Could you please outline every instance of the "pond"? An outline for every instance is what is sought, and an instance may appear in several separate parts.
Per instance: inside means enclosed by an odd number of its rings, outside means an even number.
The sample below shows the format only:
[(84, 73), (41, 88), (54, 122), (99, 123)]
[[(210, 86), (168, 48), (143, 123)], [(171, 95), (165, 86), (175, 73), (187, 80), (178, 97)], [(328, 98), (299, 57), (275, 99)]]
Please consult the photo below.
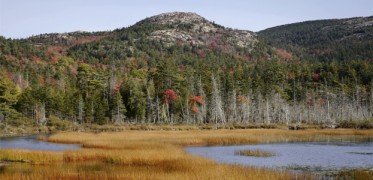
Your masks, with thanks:
[(35, 135), (31, 135), (33, 136), (12, 137), (0, 138), (0, 148), (22, 149), (38, 150), (55, 151), (61, 151), (81, 148), (81, 146), (80, 145), (70, 144), (60, 144), (52, 143), (44, 141), (37, 140), (37, 136)]
[[(272, 168), (277, 169), (307, 170), (310, 171), (328, 171), (364, 168), (373, 168), (373, 142), (371, 141), (365, 142), (346, 141), (342, 142), (319, 142), (297, 143), (266, 144), (252, 145), (228, 146), (204, 147), (190, 147), (186, 148), (186, 151), (192, 154), (202, 156), (216, 161), (221, 163), (236, 164), (251, 166)], [(235, 152), (242, 150), (259, 150), (272, 152), (275, 156), (267, 157), (261, 157), (243, 156), (235, 155)]]

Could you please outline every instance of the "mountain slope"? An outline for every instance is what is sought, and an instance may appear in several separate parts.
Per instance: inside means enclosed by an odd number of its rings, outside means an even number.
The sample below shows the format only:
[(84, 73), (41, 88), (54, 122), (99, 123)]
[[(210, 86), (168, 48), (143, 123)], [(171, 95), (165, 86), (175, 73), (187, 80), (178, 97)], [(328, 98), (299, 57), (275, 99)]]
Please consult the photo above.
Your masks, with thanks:
[(221, 26), (209, 21), (202, 17), (194, 13), (175, 12), (171, 13), (166, 13), (144, 19), (132, 26), (126, 28), (118, 29), (112, 32), (105, 38), (101, 40), (73, 47), (67, 53), (79, 61), (83, 59), (89, 62), (98, 62), (103, 60), (110, 61), (122, 60), (133, 57), (152, 58), (157, 58), (166, 55), (175, 55), (175, 51), (179, 55), (193, 56), (192, 55), (204, 58), (210, 54), (215, 56), (228, 55), (230, 56), (235, 55), (243, 59), (252, 59), (252, 54), (258, 54), (257, 57), (263, 57), (265, 50), (254, 50), (259, 46), (265, 46), (257, 38), (255, 33), (249, 31), (235, 30)]
[(373, 58), (373, 16), (369, 17), (364, 17), (343, 19), (321, 20), (297, 23), (275, 27), (258, 32), (259, 36), (267, 41), (269, 44), (278, 48), (282, 48), (299, 55), (304, 58), (310, 59), (327, 60), (367, 60)]
[[(154, 67), (165, 59), (173, 59), (177, 65), (189, 65), (194, 67), (199, 66), (197, 60), (203, 59), (207, 62), (215, 62), (206, 64), (218, 68), (227, 64), (227, 63), (232, 65), (249, 60), (255, 60), (266, 59), (270, 57), (267, 52), (270, 48), (258, 40), (255, 33), (249, 31), (239, 30), (235, 30), (218, 25), (194, 13), (172, 12), (174, 13), (166, 13), (147, 18), (139, 22), (132, 26), (105, 32), (79, 32), (43, 34), (30, 37), (26, 39), (15, 40), (7, 39), (0, 37), (0, 63), (4, 71), (15, 72), (24, 72), (30, 74), (34, 74), (35, 79), (44, 79), (36, 76), (54, 76), (58, 77), (61, 75), (55, 75), (49, 69), (54, 69), (56, 64), (63, 65), (73, 74), (76, 71), (78, 63), (82, 62), (97, 66), (106, 65), (114, 65), (122, 69), (128, 66), (129, 60), (133, 60), (138, 61), (150, 68)], [(65, 72), (57, 74), (66, 74), (66, 69)], [(26, 74), (22, 76), (30, 76)]]
[(63, 33), (56, 33), (42, 34), (34, 36), (27, 38), (28, 42), (34, 45), (39, 46), (45, 45), (50, 46), (69, 46), (86, 43), (101, 39), (109, 34), (109, 32), (92, 32), (75, 31), (77, 32)]

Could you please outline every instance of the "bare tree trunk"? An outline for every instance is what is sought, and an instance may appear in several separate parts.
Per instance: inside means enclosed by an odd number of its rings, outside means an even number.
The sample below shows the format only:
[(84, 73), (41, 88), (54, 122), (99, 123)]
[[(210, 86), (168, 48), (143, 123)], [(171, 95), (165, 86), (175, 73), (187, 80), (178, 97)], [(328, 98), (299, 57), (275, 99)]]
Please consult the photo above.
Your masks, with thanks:
[(373, 81), (371, 82), (370, 93), (370, 110), (369, 108), (370, 112), (370, 118), (372, 118), (373, 116)]
[(111, 98), (114, 93), (114, 89), (117, 81), (117, 78), (116, 77), (113, 73), (110, 78), (109, 92), (110, 98)]
[(290, 124), (289, 123), (289, 109), (288, 105), (285, 105), (285, 115), (286, 125)]
[(190, 114), (189, 108), (190, 110), (189, 104), (189, 100), (190, 99), (186, 98), (186, 102), (185, 115), (183, 116), (187, 123), (189, 124), (191, 122), (189, 122), (191, 118), (193, 120), (193, 124), (197, 123), (196, 122), (195, 116), (191, 117)]
[(266, 101), (266, 123), (269, 124), (270, 124), (269, 109), (269, 101), (267, 96)]
[(82, 125), (83, 123), (83, 118), (84, 110), (83, 112), (84, 103), (82, 98), (79, 98), (78, 107), (78, 120)]
[(165, 115), (165, 121), (168, 123), (172, 122), (171, 121), (170, 117), (169, 104), (167, 103), (165, 103), (163, 107), (164, 107)]
[(147, 123), (150, 123), (151, 121), (151, 116), (152, 104), (152, 100), (150, 94), (149, 89), (146, 89), (147, 95), (147, 106), (146, 115), (146, 119)]
[(200, 75), (199, 80), (199, 84), (198, 82), (199, 90), (199, 95), (204, 97), (206, 99), (204, 104), (202, 105), (201, 105), (200, 109), (200, 113), (197, 114), (197, 119), (198, 117), (199, 123), (203, 124), (202, 123), (206, 122), (207, 114), (207, 98), (205, 93), (203, 89), (202, 79)]
[(246, 119), (246, 121), (249, 122), (251, 117), (250, 118), (251, 113), (251, 109), (250, 105), (251, 101), (250, 99), (250, 95), (247, 95), (247, 102), (245, 104), (246, 108), (244, 108), (244, 113), (246, 114), (246, 118), (245, 117), (244, 120)]
[[(182, 115), (183, 119), (186, 119), (188, 123), (189, 118), (190, 119), (188, 115), (188, 109), (186, 109), (186, 113), (184, 113), (184, 112), (183, 104), (181, 98), (177, 98), (179, 99), (179, 101), (181, 108), (181, 117)], [(186, 98), (186, 104), (188, 104), (188, 98)], [(185, 106), (188, 107), (188, 105)]]
[(35, 104), (34, 107), (35, 120), (36, 124), (43, 124), (46, 120), (45, 104), (46, 103), (42, 103), (40, 104)]
[(223, 107), (223, 103), (221, 99), (220, 91), (218, 87), (218, 85), (214, 76), (212, 76), (212, 82), (213, 90), (212, 95), (211, 108), (210, 106), (211, 113), (216, 124), (220, 123), (224, 123), (226, 122)]
[(154, 118), (154, 125), (155, 123), (160, 121), (160, 104), (158, 96), (156, 98), (156, 118)]

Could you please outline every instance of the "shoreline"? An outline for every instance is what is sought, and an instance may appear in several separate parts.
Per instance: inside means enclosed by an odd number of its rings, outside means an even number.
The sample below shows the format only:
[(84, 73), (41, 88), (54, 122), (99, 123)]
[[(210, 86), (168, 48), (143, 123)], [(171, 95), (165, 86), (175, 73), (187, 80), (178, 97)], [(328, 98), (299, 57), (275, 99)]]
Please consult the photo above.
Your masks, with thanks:
[(24, 133), (16, 134), (18, 133), (7, 134), (9, 133), (5, 134), (0, 133), (0, 138), (6, 138), (21, 137), (25, 136), (38, 135), (43, 133)]
[(15, 129), (7, 132), (0, 131), (0, 137), (9, 137), (29, 135), (45, 134), (49, 134), (63, 132), (96, 132), (94, 133), (103, 132), (121, 132), (127, 130), (134, 130), (155, 131), (159, 130), (166, 131), (209, 130), (215, 130), (224, 129), (228, 130), (251, 129), (274, 129), (287, 130), (298, 131), (310, 129), (320, 130), (325, 129), (325, 130), (340, 129), (367, 130), (371, 128), (346, 127), (340, 126), (328, 126), (320, 124), (275, 124), (257, 123), (253, 124), (239, 123), (211, 124), (187, 124), (183, 123), (165, 124), (141, 123), (125, 123), (120, 125), (110, 124), (105, 125), (91, 124), (82, 124), (71, 126), (61, 129), (59, 129), (54, 126), (49, 126), (31, 127), (23, 128), (11, 127)]
[[(80, 177), (88, 179), (151, 179), (157, 178), (169, 179), (177, 177), (181, 179), (266, 179), (292, 179), (298, 175), (302, 179), (311, 179), (311, 175), (304, 173), (295, 175), (289, 171), (278, 171), (262, 168), (220, 164), (206, 158), (195, 156), (185, 152), (184, 148), (190, 146), (219, 146), (250, 144), (274, 143), (279, 142), (290, 142), (313, 141), (327, 138), (329, 141), (333, 137), (366, 137), (373, 138), (373, 132), (369, 130), (338, 129), (332, 130), (310, 129), (304, 130), (264, 129), (242, 129), (228, 130), (220, 129), (216, 130), (159, 130), (155, 131), (137, 130), (125, 130), (121, 132), (104, 132), (100, 133), (90, 132), (60, 132), (48, 137), (48, 142), (66, 144), (81, 144), (83, 149), (75, 151), (56, 152), (1, 149), (0, 159), (4, 160), (23, 161), (31, 162), (15, 168), (33, 169), (28, 176), (37, 179), (49, 178), (54, 179), (66, 179)], [(6, 170), (4, 174), (0, 174), (0, 178), (18, 179), (23, 174), (10, 174)], [(97, 174), (96, 171), (104, 171), (108, 173)], [(357, 173), (362, 172), (357, 169)], [(12, 164), (9, 168), (13, 168)]]

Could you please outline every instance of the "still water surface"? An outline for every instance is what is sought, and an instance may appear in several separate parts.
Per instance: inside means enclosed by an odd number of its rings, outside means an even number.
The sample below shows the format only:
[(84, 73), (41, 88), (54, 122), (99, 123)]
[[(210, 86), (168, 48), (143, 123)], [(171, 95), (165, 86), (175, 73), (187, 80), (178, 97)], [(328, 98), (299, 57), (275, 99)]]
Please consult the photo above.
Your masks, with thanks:
[[(368, 168), (373, 168), (373, 140), (360, 142), (356, 141), (328, 142), (287, 143), (273, 144), (245, 145), (235, 146), (192, 147), (186, 148), (186, 151), (192, 154), (209, 158), (221, 163), (236, 164), (260, 167), (296, 169), (321, 170), (338, 170), (345, 169)], [(82, 147), (80, 145), (66, 144), (59, 144), (42, 141), (37, 140), (36, 136), (25, 136), (23, 137), (0, 138), (0, 148), (25, 149), (37, 150), (60, 151), (71, 149), (78, 149)], [(241, 150), (248, 150), (246, 149), (254, 150), (258, 149), (274, 153), (275, 155), (271, 157), (252, 157), (235, 155), (235, 152)]]
[(55, 151), (61, 151), (73, 149), (78, 149), (82, 147), (80, 145), (68, 144), (59, 144), (42, 141), (37, 140), (36, 134), (32, 136), (14, 137), (0, 138), (0, 148), (22, 149), (38, 150)]
[[(313, 171), (322, 170), (337, 170), (363, 168), (373, 168), (373, 142), (356, 142), (348, 141), (346, 142), (320, 142), (298, 143), (267, 144), (251, 145), (229, 146), (201, 147), (189, 147), (185, 150), (190, 153), (212, 159), (221, 163), (236, 164), (260, 167), (277, 168), (313, 170)], [(271, 157), (252, 157), (235, 155), (235, 151), (244, 150), (248, 150), (246, 149), (254, 150), (258, 149), (274, 153), (275, 155)]]

